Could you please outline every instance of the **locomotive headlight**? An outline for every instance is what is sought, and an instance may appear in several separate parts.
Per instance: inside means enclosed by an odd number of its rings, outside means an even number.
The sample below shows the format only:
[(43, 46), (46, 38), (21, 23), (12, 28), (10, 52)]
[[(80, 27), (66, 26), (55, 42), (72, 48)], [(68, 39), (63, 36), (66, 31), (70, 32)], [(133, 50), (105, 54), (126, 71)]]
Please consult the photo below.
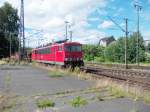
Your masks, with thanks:
[(79, 58), (77, 58), (77, 61), (79, 61)]
[(68, 61), (69, 58), (65, 58), (65, 61)]

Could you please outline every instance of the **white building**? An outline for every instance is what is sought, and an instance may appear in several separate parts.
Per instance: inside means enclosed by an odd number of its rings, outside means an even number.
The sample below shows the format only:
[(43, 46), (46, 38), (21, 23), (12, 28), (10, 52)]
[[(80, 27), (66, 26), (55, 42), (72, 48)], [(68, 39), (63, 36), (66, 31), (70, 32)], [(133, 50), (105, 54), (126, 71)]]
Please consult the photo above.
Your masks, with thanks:
[(107, 46), (114, 41), (115, 41), (115, 38), (112, 36), (108, 37), (107, 37), (100, 39), (99, 44), (100, 45), (106, 47)]

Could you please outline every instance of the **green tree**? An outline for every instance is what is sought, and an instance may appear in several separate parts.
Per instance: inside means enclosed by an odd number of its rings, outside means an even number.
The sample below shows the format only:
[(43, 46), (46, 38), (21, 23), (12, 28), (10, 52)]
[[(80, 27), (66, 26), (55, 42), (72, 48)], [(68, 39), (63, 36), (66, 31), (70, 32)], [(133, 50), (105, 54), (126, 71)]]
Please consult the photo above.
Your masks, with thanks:
[(17, 14), (17, 9), (14, 8), (8, 3), (6, 1), (2, 7), (0, 7), (0, 57), (5, 56), (3, 57), (9, 56), (9, 47), (10, 41), (11, 39), (12, 47), (12, 53), (15, 53), (17, 51), (18, 47), (18, 32), (19, 26), (18, 22), (19, 18)]
[(145, 62), (150, 63), (150, 42), (146, 44), (148, 45), (145, 46)]
[[(124, 58), (125, 52), (125, 39), (126, 38), (122, 37), (120, 38), (116, 41), (110, 44), (105, 50), (105, 56), (108, 61), (115, 62), (124, 63), (125, 59), (124, 60), (125, 56)], [(137, 40), (137, 34), (136, 32), (134, 33), (133, 34), (129, 36), (128, 41), (128, 58), (127, 56), (128, 62), (133, 63), (137, 62), (136, 61), (136, 52), (137, 48), (136, 50)], [(145, 55), (144, 46), (143, 38), (140, 33), (139, 40), (139, 59), (142, 63), (145, 59)]]
[[(128, 58), (129, 62), (134, 63), (136, 62), (137, 48), (137, 32), (135, 32), (131, 35), (130, 36), (128, 43)], [(143, 38), (141, 34), (139, 34), (139, 61), (141, 62), (145, 61), (145, 47)]]
[(124, 38), (122, 37), (120, 38), (116, 41), (112, 42), (105, 50), (105, 56), (107, 60), (107, 61), (116, 62), (123, 62), (124, 60)]
[(84, 59), (88, 61), (95, 61), (93, 60), (98, 61), (103, 61), (104, 59), (104, 47), (100, 46), (92, 45), (83, 45), (82, 50), (83, 48), (84, 55)]
[(146, 47), (146, 51), (150, 53), (150, 42), (149, 42)]

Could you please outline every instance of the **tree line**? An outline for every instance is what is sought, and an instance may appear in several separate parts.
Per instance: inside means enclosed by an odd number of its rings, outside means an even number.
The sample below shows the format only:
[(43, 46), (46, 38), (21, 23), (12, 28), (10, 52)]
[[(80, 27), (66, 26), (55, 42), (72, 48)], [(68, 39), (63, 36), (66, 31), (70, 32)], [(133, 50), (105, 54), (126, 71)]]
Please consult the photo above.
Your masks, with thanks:
[[(88, 61), (103, 62), (111, 62), (124, 63), (125, 61), (125, 37), (121, 37), (114, 41), (112, 43), (105, 47), (98, 45), (83, 45), (84, 59), (84, 60)], [(136, 63), (137, 47), (137, 33), (135, 32), (128, 37), (128, 41), (127, 54), (128, 54), (127, 59), (129, 63)], [(142, 62), (146, 62), (150, 63), (150, 44), (146, 45), (141, 34), (140, 33), (139, 40), (139, 61)]]
[(3, 6), (0, 7), (0, 58), (4, 57), (8, 57), (9, 55), (10, 50), (10, 46), (11, 44), (11, 48), (12, 54), (13, 54), (18, 51), (19, 41), (18, 37), (19, 27), (19, 18), (17, 9), (13, 8), (12, 5), (6, 2), (5, 2)]

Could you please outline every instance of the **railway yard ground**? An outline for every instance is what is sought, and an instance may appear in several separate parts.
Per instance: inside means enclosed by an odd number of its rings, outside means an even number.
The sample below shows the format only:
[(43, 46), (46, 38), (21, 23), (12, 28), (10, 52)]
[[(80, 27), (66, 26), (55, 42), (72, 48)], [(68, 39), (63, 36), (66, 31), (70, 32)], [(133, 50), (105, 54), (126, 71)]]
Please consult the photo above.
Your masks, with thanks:
[[(105, 85), (106, 82), (109, 83), (107, 80), (105, 83), (97, 80), (88, 79), (81, 77), (77, 75), (73, 75), (69, 72), (63, 72), (58, 68), (45, 67), (47, 68), (37, 66), (29, 65), (8, 65), (4, 64), (0, 66), (0, 112), (150, 112), (150, 95), (145, 96), (145, 100), (141, 100), (137, 95), (131, 97), (127, 95), (122, 91), (116, 88), (111, 86)], [(73, 74), (79, 74), (78, 72)]]

